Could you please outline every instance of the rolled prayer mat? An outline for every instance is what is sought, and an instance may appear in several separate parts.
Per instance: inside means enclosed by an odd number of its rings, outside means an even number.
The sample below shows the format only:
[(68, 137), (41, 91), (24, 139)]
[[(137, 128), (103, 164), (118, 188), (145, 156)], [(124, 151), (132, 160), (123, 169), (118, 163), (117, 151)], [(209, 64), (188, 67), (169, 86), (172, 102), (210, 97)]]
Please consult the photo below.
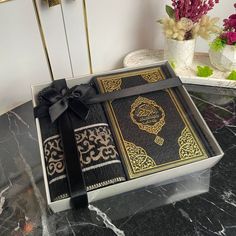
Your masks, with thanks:
[[(76, 143), (82, 171), (87, 192), (93, 190), (113, 184), (125, 181), (126, 179), (122, 164), (118, 153), (104, 112), (101, 104), (95, 104), (89, 105), (89, 112), (87, 118), (84, 120), (80, 119), (74, 112), (69, 109), (67, 111), (70, 117), (73, 126)], [(45, 160), (45, 164), (51, 201), (54, 201), (70, 197), (69, 194), (68, 184), (62, 143), (56, 122), (52, 123), (49, 115), (47, 116), (39, 117), (43, 146)], [(43, 97), (48, 90), (55, 90), (59, 89), (55, 85), (56, 81), (51, 84), (51, 86), (41, 91), (38, 95), (38, 103), (41, 105), (50, 106), (49, 101)], [(86, 100), (86, 96), (91, 96), (96, 94), (96, 90), (91, 86), (93, 85), (81, 85), (86, 91), (90, 91), (85, 94), (81, 94), (82, 99)]]

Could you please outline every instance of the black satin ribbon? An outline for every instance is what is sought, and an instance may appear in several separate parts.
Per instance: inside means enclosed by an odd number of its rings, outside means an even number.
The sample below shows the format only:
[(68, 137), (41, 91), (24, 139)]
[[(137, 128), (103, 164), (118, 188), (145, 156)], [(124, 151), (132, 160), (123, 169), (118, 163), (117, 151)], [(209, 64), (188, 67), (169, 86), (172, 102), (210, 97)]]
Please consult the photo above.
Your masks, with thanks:
[(36, 118), (41, 118), (49, 115), (52, 122), (58, 121), (58, 126), (62, 141), (64, 152), (67, 177), (72, 206), (76, 208), (88, 206), (88, 202), (85, 184), (78, 154), (73, 128), (69, 113), (68, 111), (73, 112), (79, 119), (86, 120), (89, 113), (89, 105), (92, 104), (104, 102), (110, 100), (128, 97), (136, 95), (143, 94), (175, 87), (183, 85), (181, 81), (178, 77), (152, 83), (132, 87), (109, 93), (94, 95), (91, 88), (91, 85), (85, 84), (75, 86), (70, 89), (68, 88), (64, 79), (54, 81), (51, 86), (41, 92), (41, 98), (45, 101), (34, 108), (34, 114)]
[(47, 114), (50, 116), (52, 123), (56, 121), (63, 113), (69, 109), (75, 113), (81, 120), (86, 120), (89, 112), (89, 107), (82, 101), (89, 98), (89, 93), (91, 88), (89, 85), (85, 85), (75, 86), (70, 89), (68, 88), (64, 79), (58, 80), (53, 82), (51, 86), (46, 89), (46, 90), (41, 92), (41, 96), (47, 103), (47, 105), (37, 106), (36, 111), (39, 117)]
[(73, 112), (82, 120), (86, 120), (89, 112), (89, 108), (83, 101), (88, 95), (89, 97), (90, 86), (86, 85), (76, 86), (70, 89), (66, 86), (66, 82), (63, 78), (63, 80), (58, 80), (53, 82), (51, 86), (42, 91), (41, 90), (40, 98), (44, 102), (35, 108), (35, 115), (39, 118), (48, 115), (50, 116), (52, 122), (58, 121), (58, 127), (62, 142), (64, 152), (65, 162), (69, 192), (71, 198), (70, 203), (73, 208), (85, 207), (88, 205), (88, 201), (85, 183), (84, 180), (76, 143), (73, 126), (71, 121), (70, 116), (68, 111)]
[[(40, 105), (34, 108), (34, 116), (40, 118), (47, 116), (50, 116), (52, 123), (69, 108), (71, 110), (81, 119), (86, 120), (89, 110), (88, 105), (93, 104), (104, 102), (109, 100), (113, 100), (152, 92), (169, 88), (177, 87), (182, 85), (181, 80), (177, 77), (172, 78), (155, 82), (132, 87), (108, 93), (95, 95), (91, 95), (90, 90), (91, 89), (90, 85), (84, 84), (75, 86), (65, 91), (63, 90), (59, 92), (53, 88), (46, 92), (48, 93), (43, 95), (45, 100), (49, 101), (50, 105)], [(62, 79), (53, 82), (54, 85), (59, 87), (59, 91), (62, 81), (66, 82)]]
[(73, 208), (85, 207), (88, 205), (88, 201), (85, 183), (80, 162), (80, 159), (78, 155), (77, 147), (74, 132), (73, 126), (68, 112), (64, 112), (58, 120), (59, 131), (63, 145), (63, 149), (64, 153), (66, 173), (67, 173), (68, 188), (71, 198), (70, 203)]
[(86, 104), (90, 104), (99, 103), (107, 101), (112, 100), (129, 97), (137, 95), (144, 94), (165, 89), (170, 88), (181, 86), (182, 84), (181, 80), (177, 77), (173, 77), (173, 78), (168, 79), (155, 82), (136, 86), (129, 88), (125, 88), (120, 90), (102, 94), (96, 95), (92, 97), (87, 100)]

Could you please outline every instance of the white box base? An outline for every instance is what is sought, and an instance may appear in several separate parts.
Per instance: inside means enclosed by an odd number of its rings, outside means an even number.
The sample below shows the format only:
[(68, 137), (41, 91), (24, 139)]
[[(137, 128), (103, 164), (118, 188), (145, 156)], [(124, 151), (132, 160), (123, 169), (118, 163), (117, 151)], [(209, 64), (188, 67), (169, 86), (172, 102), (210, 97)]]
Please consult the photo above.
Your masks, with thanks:
[[(133, 190), (138, 189), (145, 187), (149, 185), (159, 184), (165, 181), (206, 169), (213, 167), (222, 157), (224, 153), (223, 152), (204, 120), (199, 112), (196, 107), (188, 93), (184, 87), (182, 87), (181, 92), (192, 111), (194, 115), (197, 122), (204, 133), (216, 155), (217, 156), (212, 157), (192, 163), (177, 167), (167, 170), (159, 172), (135, 179), (113, 185), (108, 186), (103, 188), (88, 192), (88, 199), (89, 203), (106, 198), (119, 194)], [(40, 125), (38, 119), (36, 119), (36, 125), (38, 136), (41, 158), (46, 194), (47, 202), (50, 208), (55, 212), (66, 210), (71, 208), (70, 205), (70, 198), (52, 202), (50, 196), (46, 171), (44, 157)], [(88, 83), (92, 77), (99, 75), (94, 73), (94, 75), (90, 75), (79, 78), (71, 79), (67, 79), (67, 84), (69, 88), (82, 83)], [(36, 106), (37, 96), (38, 92), (44, 88), (50, 85), (50, 83), (45, 83), (32, 86), (33, 106)], [(104, 73), (98, 73), (101, 74), (109, 74), (137, 69), (146, 68), (160, 65), (167, 62), (165, 61), (148, 66), (144, 66), (133, 68), (128, 68), (111, 71)]]

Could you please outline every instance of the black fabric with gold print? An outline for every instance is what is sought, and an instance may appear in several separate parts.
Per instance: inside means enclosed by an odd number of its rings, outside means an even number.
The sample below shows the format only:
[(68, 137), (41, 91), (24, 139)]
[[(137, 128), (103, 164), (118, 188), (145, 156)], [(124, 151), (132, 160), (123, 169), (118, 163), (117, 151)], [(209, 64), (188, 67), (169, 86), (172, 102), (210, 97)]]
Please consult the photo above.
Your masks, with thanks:
[[(69, 111), (70, 116), (74, 131), (76, 146), (78, 151), (78, 155), (87, 191), (93, 190), (110, 185), (125, 181), (126, 180), (125, 175), (119, 155), (115, 145), (114, 140), (107, 122), (102, 105), (98, 103), (99, 104), (93, 104), (89, 106), (90, 111), (86, 120), (79, 119), (73, 112)], [(69, 192), (62, 140), (59, 134), (58, 127), (55, 123), (52, 123), (49, 116), (39, 118), (40, 123), (45, 161), (45, 166), (47, 177), (50, 195), (52, 201), (60, 200), (69, 197)], [(45, 99), (43, 99), (42, 93), (49, 88), (46, 88), (37, 96), (40, 104), (46, 103)], [(90, 88), (91, 94), (96, 94), (95, 88)], [(81, 86), (90, 86), (89, 84)]]
[[(143, 94), (141, 90), (139, 95), (107, 102), (104, 105), (105, 110), (112, 129), (116, 138), (116, 143), (121, 154), (128, 178), (135, 178), (149, 174), (207, 158), (208, 157), (207, 150), (197, 134), (190, 119), (180, 103), (178, 98), (172, 89), (169, 89)], [(101, 93), (105, 93), (148, 83), (152, 83), (166, 78), (161, 67), (152, 68), (127, 72), (123, 73), (97, 77), (95, 80), (97, 84), (98, 88)]]

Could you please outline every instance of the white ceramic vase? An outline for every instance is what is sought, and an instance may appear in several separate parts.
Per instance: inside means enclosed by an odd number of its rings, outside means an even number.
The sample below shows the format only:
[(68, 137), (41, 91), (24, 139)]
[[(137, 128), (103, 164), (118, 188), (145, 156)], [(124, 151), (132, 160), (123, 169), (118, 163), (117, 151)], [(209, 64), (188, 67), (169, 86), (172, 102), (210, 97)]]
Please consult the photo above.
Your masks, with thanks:
[(192, 65), (193, 58), (194, 56), (195, 46), (196, 40), (194, 39), (181, 41), (170, 39), (166, 39), (165, 41), (164, 58), (170, 62), (170, 63), (174, 63), (175, 66), (179, 68), (183, 68), (188, 67)]
[(218, 51), (216, 51), (210, 48), (209, 53), (209, 57), (212, 65), (221, 71), (231, 71), (236, 69), (236, 47), (231, 45), (225, 45), (225, 46), (222, 50)]

